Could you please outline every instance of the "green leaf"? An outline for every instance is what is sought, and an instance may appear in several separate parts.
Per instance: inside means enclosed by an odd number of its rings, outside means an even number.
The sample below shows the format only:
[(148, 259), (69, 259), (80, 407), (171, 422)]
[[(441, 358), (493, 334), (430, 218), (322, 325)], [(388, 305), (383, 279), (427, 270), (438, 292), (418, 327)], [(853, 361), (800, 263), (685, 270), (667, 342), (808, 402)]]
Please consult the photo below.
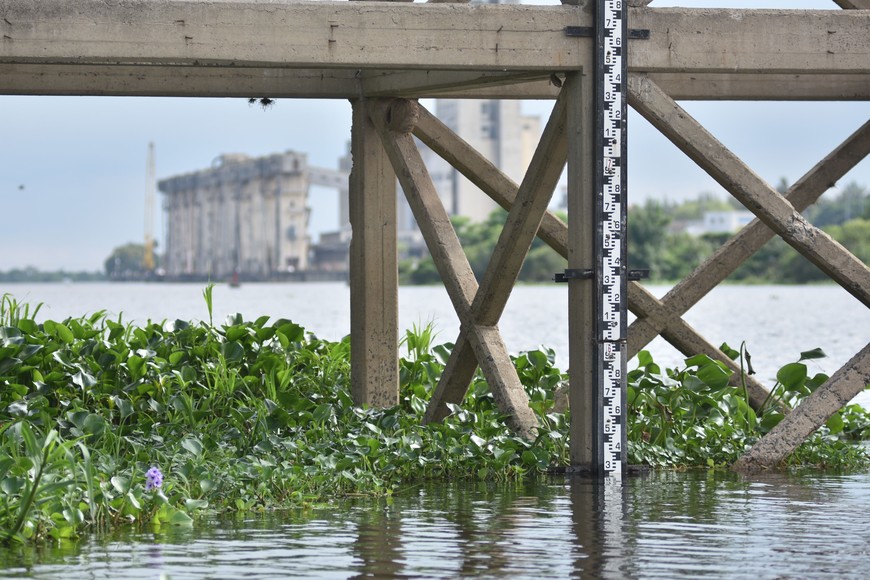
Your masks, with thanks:
[(249, 331), (247, 325), (238, 325), (226, 328), (225, 334), (227, 341), (237, 341), (244, 336), (248, 335)]
[(777, 373), (776, 377), (780, 384), (788, 391), (800, 391), (807, 379), (807, 366), (801, 363), (789, 363), (781, 368)]
[(201, 499), (185, 499), (185, 508), (191, 511), (199, 509), (203, 509), (207, 508), (209, 504), (207, 500)]
[(133, 405), (129, 400), (116, 396), (112, 397), (112, 398), (121, 415), (121, 419), (123, 420), (132, 415), (134, 411)]
[(30, 358), (38, 352), (43, 349), (43, 345), (28, 344), (23, 347), (17, 356), (22, 362)]
[(195, 369), (188, 365), (184, 365), (181, 370), (181, 378), (185, 383), (189, 383), (195, 381), (197, 377), (197, 373)]
[(39, 329), (38, 324), (34, 320), (28, 319), (20, 319), (17, 325), (18, 329), (27, 334), (33, 335), (37, 333)]
[(194, 438), (189, 437), (184, 439), (183, 439), (181, 443), (182, 447), (194, 455), (198, 457), (202, 454), (202, 446), (201, 442)]
[(315, 422), (320, 423), (324, 422), (332, 415), (333, 411), (332, 405), (325, 403), (320, 405), (314, 410), (313, 414), (313, 418)]
[(827, 356), (825, 352), (820, 348), (816, 348), (811, 350), (801, 352), (800, 356), (799, 361), (825, 358)]
[(283, 324), (277, 328), (278, 334), (285, 337), (290, 342), (300, 342), (304, 337), (304, 329), (297, 324), (290, 322)]
[(127, 361), (127, 367), (131, 376), (134, 381), (137, 381), (143, 377), (145, 373), (145, 359), (136, 355), (131, 355)]
[(768, 412), (762, 417), (761, 424), (762, 428), (765, 432), (770, 431), (774, 427), (783, 419), (784, 415), (778, 412)]
[(732, 371), (724, 369), (717, 364), (711, 361), (710, 363), (700, 367), (697, 372), (697, 377), (712, 389), (721, 389), (727, 387)]
[(694, 366), (701, 367), (713, 363), (713, 361), (708, 355), (701, 354), (685, 359), (685, 363), (688, 368)]
[(125, 476), (113, 476), (110, 480), (112, 485), (119, 493), (124, 494), (129, 490), (130, 486), (130, 478)]
[(539, 370), (546, 368), (549, 362), (545, 354), (539, 350), (534, 350), (527, 353), (527, 357), (536, 369)]
[(245, 351), (242, 345), (236, 341), (222, 343), (220, 349), (224, 358), (227, 362), (234, 363), (243, 359), (245, 355)]
[(97, 438), (105, 431), (106, 423), (102, 416), (90, 413), (92, 414), (88, 414), (84, 422), (83, 429), (83, 433), (92, 435)]
[(25, 487), (25, 479), (18, 477), (9, 477), (0, 481), (0, 489), (7, 495), (12, 496), (17, 494)]
[(66, 344), (69, 344), (73, 342), (75, 338), (71, 330), (66, 326), (60, 323), (58, 323), (55, 328), (57, 335), (60, 340)]
[(740, 356), (740, 352), (732, 348), (726, 343), (723, 342), (719, 349), (731, 359), (736, 360)]
[(641, 368), (645, 367), (648, 365), (653, 363), (653, 358), (649, 351), (645, 350), (641, 350), (637, 355), (638, 363), (638, 367)]
[(78, 373), (77, 373), (71, 377), (71, 381), (76, 385), (83, 390), (87, 390), (94, 386), (97, 382), (95, 378), (90, 374), (81, 368)]
[(842, 432), (844, 428), (844, 421), (842, 417), (841, 413), (837, 412), (828, 419), (825, 423), (833, 436)]

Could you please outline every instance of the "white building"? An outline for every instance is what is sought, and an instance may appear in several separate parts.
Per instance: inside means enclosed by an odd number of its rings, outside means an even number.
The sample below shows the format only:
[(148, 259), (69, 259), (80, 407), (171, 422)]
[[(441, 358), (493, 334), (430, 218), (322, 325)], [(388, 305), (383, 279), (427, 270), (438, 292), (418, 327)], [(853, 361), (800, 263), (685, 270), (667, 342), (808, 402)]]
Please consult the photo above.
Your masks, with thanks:
[(690, 223), (685, 227), (685, 231), (690, 234), (696, 236), (708, 234), (735, 233), (750, 223), (756, 217), (752, 212), (745, 210), (727, 210), (723, 211), (705, 211), (700, 221)]

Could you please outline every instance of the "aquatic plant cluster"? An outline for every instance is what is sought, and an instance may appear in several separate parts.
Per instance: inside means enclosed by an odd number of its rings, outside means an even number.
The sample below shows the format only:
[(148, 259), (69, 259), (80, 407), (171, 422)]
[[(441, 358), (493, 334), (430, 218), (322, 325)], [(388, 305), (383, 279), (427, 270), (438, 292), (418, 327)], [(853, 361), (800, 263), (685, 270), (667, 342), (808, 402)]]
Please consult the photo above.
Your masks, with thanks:
[[(533, 443), (511, 434), (497, 410), (486, 382), (478, 375), (461, 405), (451, 406), (451, 416), (442, 423), (423, 426), (420, 420), (453, 345), (434, 343), (432, 326), (411, 329), (404, 337), (400, 365), (400, 405), (384, 411), (355, 407), (350, 394), (349, 340), (323, 341), (287, 319), (246, 321), (238, 314), (217, 327), (211, 320), (211, 288), (205, 291), (209, 323), (165, 322), (135, 326), (108, 319), (102, 311), (86, 317), (36, 323), (37, 310), (5, 296), (0, 299), (0, 541), (77, 537), (81, 532), (125, 524), (191, 525), (199, 510), (250, 510), (306, 505), (354, 494), (389, 495), (428, 478), (470, 478), (502, 480), (545, 474), (568, 463), (568, 411), (556, 412), (554, 394), (568, 378), (554, 366), (554, 352), (544, 349), (524, 353), (512, 359), (542, 428)], [(770, 405), (760, 414), (751, 409), (741, 388), (728, 386), (729, 370), (706, 357), (693, 357), (682, 370), (660, 369), (647, 353), (640, 354), (640, 366), (629, 374), (629, 461), (663, 467), (722, 466), (730, 463), (781, 417), (775, 401), (793, 404), (821, 383), (823, 376), (809, 377), (801, 361), (782, 372)], [(868, 455), (850, 441), (870, 435), (870, 414), (852, 405), (836, 416), (795, 454), (795, 461), (838, 467), (866, 465)]]

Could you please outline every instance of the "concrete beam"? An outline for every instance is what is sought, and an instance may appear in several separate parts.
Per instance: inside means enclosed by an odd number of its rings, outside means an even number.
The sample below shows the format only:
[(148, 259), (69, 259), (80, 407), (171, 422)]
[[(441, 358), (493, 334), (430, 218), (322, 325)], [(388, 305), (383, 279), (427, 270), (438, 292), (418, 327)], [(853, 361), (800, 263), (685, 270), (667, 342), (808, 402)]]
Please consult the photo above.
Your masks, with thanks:
[[(564, 90), (568, 93), (568, 142), (567, 187), (568, 220), (572, 225), (567, 231), (567, 246), (564, 252), (570, 269), (588, 269), (594, 267), (596, 226), (595, 156), (594, 151), (596, 146), (594, 77), (573, 73), (566, 79)], [(570, 464), (594, 470), (596, 416), (598, 412), (595, 383), (597, 362), (596, 357), (597, 325), (595, 314), (596, 289), (593, 279), (573, 279), (568, 282), (569, 388), (569, 402), (571, 410), (570, 437)]]
[(637, 76), (629, 79), (629, 101), (632, 107), (713, 178), (779, 236), (866, 306), (870, 307), (870, 268), (827, 234), (806, 221), (788, 200), (759, 177), (648, 78)]
[(31, 95), (143, 96), (176, 97), (204, 96), (213, 97), (328, 98), (352, 99), (360, 96), (359, 83), (354, 70), (220, 67), (171, 67), (167, 66), (35, 64), (0, 64), (0, 94)]
[(650, 39), (636, 42), (642, 45), (629, 52), (629, 71), (634, 72), (659, 73), (719, 72), (724, 73), (830, 74), (841, 72), (851, 74), (867, 74), (870, 70), (870, 11), (751, 10), (664, 8), (644, 8), (631, 11), (629, 25), (633, 28), (651, 30)]
[[(510, 211), (517, 201), (518, 186), (471, 146), (460, 138), (421, 106), (420, 118), (413, 134), (506, 210)], [(635, 324), (651, 316), (647, 325), (654, 336), (660, 332), (665, 339), (687, 356), (704, 354), (721, 361), (733, 371), (735, 384), (741, 384), (740, 366), (702, 337), (678, 316), (666, 312), (658, 299), (637, 282), (629, 282), (629, 309), (640, 317)], [(446, 413), (446, 408), (437, 401), (458, 402), (464, 394), (468, 382), (464, 377), (471, 377), (476, 367), (476, 361), (468, 349), (466, 333), (460, 333), (453, 354), (461, 353), (463, 357), (451, 356), (443, 375), (455, 379), (437, 389), (432, 399), (437, 404), (431, 404), (427, 414), (430, 420), (440, 420)], [(568, 258), (569, 230), (566, 223), (550, 212), (545, 212), (536, 235), (564, 258)], [(768, 390), (752, 376), (744, 376), (757, 409), (767, 398)], [(637, 353), (630, 346), (637, 343), (629, 329), (629, 357)], [(571, 299), (570, 304), (580, 309), (584, 302)], [(577, 342), (571, 342), (579, 348), (591, 344), (587, 341)], [(584, 174), (582, 168), (578, 168), (577, 180)], [(581, 333), (585, 324), (580, 323), (576, 330)], [(586, 215), (577, 210), (582, 216), (574, 219), (581, 220)], [(566, 86), (562, 90), (580, 90)], [(581, 105), (571, 100), (572, 107)], [(579, 455), (575, 463), (583, 463)], [(831, 173), (825, 172), (826, 177), (834, 177)], [(583, 436), (580, 432), (574, 440)]]
[(835, 3), (844, 9), (859, 9), (870, 10), (870, 0), (834, 0)]
[[(410, 101), (399, 99), (381, 101), (369, 111), (400, 182), (437, 268), (463, 327), (468, 329), (467, 337), (470, 348), (486, 379), (498, 408), (507, 418), (508, 426), (522, 437), (532, 441), (537, 435), (537, 419), (529, 405), (527, 396), (496, 327), (476, 324), (471, 313), (473, 301), (479, 287), (447, 213), (442, 204), (411, 135), (409, 125), (400, 130), (389, 127), (393, 119), (403, 117), (396, 111), (406, 109)], [(471, 355), (467, 352), (462, 361), (470, 365)], [(426, 418), (432, 420), (428, 412)]]
[(733, 469), (740, 472), (750, 473), (779, 467), (786, 458), (808, 437), (826, 422), (835, 413), (841, 409), (870, 384), (870, 344), (868, 344), (828, 380), (760, 440), (734, 464)]
[(108, 3), (102, 0), (0, 0), (0, 63), (263, 67), (492, 70), (566, 70), (582, 67), (591, 56), (591, 39), (567, 37), (563, 32), (566, 25), (591, 25), (591, 17), (582, 11), (557, 6), (427, 4), (367, 2), (314, 2), (241, 0), (215, 1), (165, 0), (132, 0)]
[[(756, 218), (724, 243), (716, 252), (676, 285), (659, 301), (653, 297), (649, 298), (651, 303), (658, 303), (667, 313), (662, 322), (657, 323), (640, 315), (629, 327), (629, 357), (633, 357), (660, 333), (670, 320), (681, 321), (680, 317), (723, 281), (775, 235), (762, 221)], [(870, 154), (870, 122), (869, 120), (789, 188), (785, 198), (801, 213), (855, 166)]]
[(647, 75), (675, 100), (771, 100), (794, 101), (857, 101), (870, 100), (870, 76), (863, 74), (792, 74), (764, 73), (754, 74), (737, 72), (733, 73), (657, 73)]
[[(550, 81), (550, 73), (537, 71), (524, 73), (448, 71), (425, 70), (427, 71), (384, 71), (366, 72), (362, 74), (362, 92), (368, 96), (400, 96), (406, 98), (411, 98), (440, 96), (445, 93), (452, 94), (462, 94), (468, 91), (494, 89), (498, 92), (506, 92), (504, 87), (512, 87), (529, 83), (539, 84), (543, 82), (551, 85), (553, 89), (558, 89)], [(558, 91), (546, 90), (545, 97), (557, 96)]]
[[(109, 3), (98, 0), (0, 0), (0, 94), (144, 94), (214, 96), (237, 96), (241, 91), (284, 96), (348, 98), (360, 96), (360, 82), (368, 82), (377, 94), (386, 94), (392, 81), (398, 94), (413, 96), (430, 89), (443, 94), (455, 80), (459, 89), (468, 88), (469, 76), (365, 80), (357, 71), (424, 71), (549, 73), (589, 68), (592, 55), (592, 39), (565, 36), (564, 26), (592, 26), (591, 16), (575, 6), (485, 5), (341, 2), (143, 0)], [(662, 81), (663, 89), (677, 98), (708, 97), (724, 92), (723, 98), (783, 98), (795, 88), (813, 98), (860, 98), (868, 92), (870, 65), (870, 11), (831, 11), (684, 9), (636, 8), (631, 11), (631, 27), (650, 29), (650, 39), (634, 41), (640, 49), (630, 52), (629, 70), (678, 76), (679, 90)], [(743, 76), (754, 73), (775, 74), (774, 82)], [(551, 98), (555, 92), (539, 80), (537, 90)], [(816, 79), (790, 79), (787, 75), (823, 75)], [(703, 72), (730, 75), (725, 77), (699, 77)], [(500, 96), (492, 88), (480, 97)], [(531, 99), (530, 86), (520, 84)], [(285, 69), (303, 69), (298, 75)]]
[[(560, 98), (555, 105), (522, 183), (517, 191), (514, 184), (508, 183), (501, 195), (515, 198), (484, 275), (472, 303), (467, 320), (463, 319), (463, 325), (442, 376), (432, 396), (426, 415), (426, 422), (438, 420), (448, 414), (447, 403), (460, 403), (465, 394), (481, 357), (474, 340), (469, 340), (469, 333), (481, 332), (479, 328), (495, 328), (502, 314), (526, 256), (538, 231), (565, 164), (567, 152), (565, 96)], [(490, 163), (479, 163), (484, 172), (497, 171)], [(483, 360), (479, 365), (485, 369)], [(475, 356), (470, 356), (472, 348)]]
[(396, 227), (396, 178), (376, 131), (368, 116), (366, 102), (358, 99), (353, 102), (353, 119), (351, 145), (354, 164), (350, 177), (350, 220), (353, 231), (349, 254), (351, 306), (351, 392), (356, 405), (385, 409), (398, 403), (399, 378), (398, 365), (398, 281)]
[[(160, 66), (0, 64), (0, 93), (34, 95), (147, 96), (182, 97), (195, 95), (216, 97), (327, 98), (353, 99), (361, 96), (400, 96), (409, 98), (555, 99), (560, 91), (549, 74), (538, 71), (527, 73), (448, 71), (367, 71), (361, 75), (358, 69), (326, 69)], [(657, 73), (648, 76), (675, 100), (820, 100), (855, 101), (870, 100), (870, 77), (854, 73), (830, 75), (714, 73)]]

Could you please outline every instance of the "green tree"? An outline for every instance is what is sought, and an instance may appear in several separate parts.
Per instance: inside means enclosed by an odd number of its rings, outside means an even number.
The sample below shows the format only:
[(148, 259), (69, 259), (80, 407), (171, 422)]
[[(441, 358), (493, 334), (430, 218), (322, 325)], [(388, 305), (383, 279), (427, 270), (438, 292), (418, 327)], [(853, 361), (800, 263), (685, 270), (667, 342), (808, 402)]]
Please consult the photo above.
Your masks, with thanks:
[(734, 208), (727, 200), (721, 198), (710, 192), (702, 192), (694, 199), (685, 201), (678, 205), (671, 206), (671, 216), (674, 221), (694, 221), (702, 219), (705, 212), (712, 211), (728, 211)]
[(669, 237), (668, 228), (673, 218), (672, 206), (656, 200), (648, 200), (641, 206), (634, 205), (629, 208), (628, 215), (628, 265), (632, 268), (642, 268), (649, 269), (652, 277), (658, 277), (661, 271)]
[(840, 243), (866, 264), (870, 264), (870, 219), (859, 218), (850, 220), (838, 226), (833, 226), (825, 229), (834, 239)]
[(836, 197), (830, 198), (824, 196), (815, 204), (809, 207), (804, 213), (808, 220), (818, 227), (823, 227), (842, 224), (852, 219), (860, 217), (870, 217), (870, 191), (866, 188), (853, 181), (847, 184)]
[(143, 268), (143, 260), (145, 249), (143, 244), (129, 243), (122, 246), (116, 247), (105, 261), (104, 266), (106, 274), (110, 279), (129, 279), (141, 278), (151, 274)]

